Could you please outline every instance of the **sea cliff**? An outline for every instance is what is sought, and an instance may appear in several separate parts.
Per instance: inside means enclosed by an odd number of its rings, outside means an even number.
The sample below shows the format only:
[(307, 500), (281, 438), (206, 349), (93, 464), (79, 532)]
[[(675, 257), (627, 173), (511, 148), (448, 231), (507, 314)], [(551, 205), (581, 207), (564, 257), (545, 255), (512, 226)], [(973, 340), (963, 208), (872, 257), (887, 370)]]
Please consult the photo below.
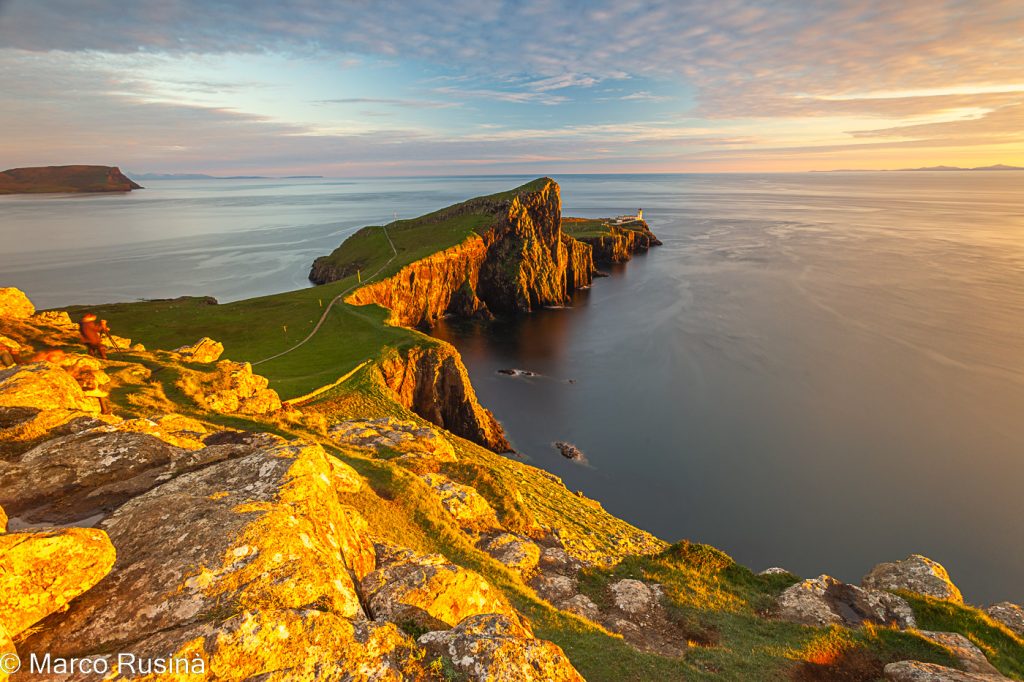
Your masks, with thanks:
[(0, 173), (0, 194), (27, 193), (80, 193), (125, 192), (143, 188), (123, 174), (118, 167), (90, 165), (71, 165), (65, 166), (30, 167), (9, 169)]

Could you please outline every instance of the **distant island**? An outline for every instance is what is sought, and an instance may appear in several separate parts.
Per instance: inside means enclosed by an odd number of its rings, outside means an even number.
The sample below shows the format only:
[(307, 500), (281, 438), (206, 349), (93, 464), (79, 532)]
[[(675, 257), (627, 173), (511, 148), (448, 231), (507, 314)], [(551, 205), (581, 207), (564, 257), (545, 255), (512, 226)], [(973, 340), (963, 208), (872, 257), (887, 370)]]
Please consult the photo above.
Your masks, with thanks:
[(943, 165), (928, 167), (893, 169), (836, 169), (821, 171), (810, 171), (813, 172), (907, 172), (930, 171), (1024, 171), (1024, 167), (1006, 165), (1004, 164), (996, 164), (994, 165), (970, 168)]
[(0, 173), (0, 194), (35, 193), (79, 193), (124, 192), (144, 188), (125, 175), (118, 167), (95, 165), (70, 165), (62, 166), (29, 167), (9, 169)]
[(229, 176), (217, 176), (205, 174), (189, 173), (173, 173), (169, 174), (161, 173), (141, 173), (132, 175), (143, 180), (243, 180), (266, 179), (319, 179), (324, 177), (320, 175), (299, 175), (278, 177), (268, 176), (247, 175)]

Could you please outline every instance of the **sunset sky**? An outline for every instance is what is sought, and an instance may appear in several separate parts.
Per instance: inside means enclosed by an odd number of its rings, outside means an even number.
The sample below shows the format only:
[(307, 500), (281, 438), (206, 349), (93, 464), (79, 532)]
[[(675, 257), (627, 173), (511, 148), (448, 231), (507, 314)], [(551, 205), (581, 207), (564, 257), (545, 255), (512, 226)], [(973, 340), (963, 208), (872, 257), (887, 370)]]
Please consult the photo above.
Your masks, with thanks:
[(425, 0), (421, 1), (233, 0), (0, 0), (0, 167), (99, 162), (138, 172), (179, 172), (352, 175), (794, 170), (952, 165), (1024, 164), (1024, 3), (1019, 0), (681, 1)]

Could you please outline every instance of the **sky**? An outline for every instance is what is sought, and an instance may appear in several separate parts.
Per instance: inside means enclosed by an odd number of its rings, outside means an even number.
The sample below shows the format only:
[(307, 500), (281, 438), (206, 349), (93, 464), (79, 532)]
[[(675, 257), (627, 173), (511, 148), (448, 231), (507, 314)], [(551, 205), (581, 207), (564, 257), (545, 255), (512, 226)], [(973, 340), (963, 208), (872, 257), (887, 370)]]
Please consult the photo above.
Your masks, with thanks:
[(592, 0), (275, 0), (0, 0), (0, 167), (80, 163), (112, 164), (134, 172), (354, 176), (515, 173), (748, 172), (1024, 163), (1024, 1), (1005, 0)]

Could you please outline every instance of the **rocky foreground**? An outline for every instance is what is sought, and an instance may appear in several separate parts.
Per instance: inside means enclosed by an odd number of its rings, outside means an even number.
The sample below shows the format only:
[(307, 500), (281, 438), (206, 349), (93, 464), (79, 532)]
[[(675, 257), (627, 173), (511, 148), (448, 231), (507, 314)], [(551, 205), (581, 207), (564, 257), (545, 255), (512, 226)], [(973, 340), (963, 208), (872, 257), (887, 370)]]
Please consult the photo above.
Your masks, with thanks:
[[(771, 604), (749, 615), (750, 622), (810, 641), (885, 631), (905, 633), (943, 664), (913, 660), (879, 661), (876, 668), (853, 669), (817, 662), (819, 654), (780, 654), (782, 677), (773, 672), (763, 679), (885, 679), (895, 682), (1008, 680), (992, 662), (997, 652), (975, 634), (922, 629), (919, 607), (960, 609), (964, 600), (942, 566), (922, 556), (878, 566), (857, 586), (824, 575), (803, 581), (778, 568), (756, 577), (715, 550), (685, 543), (670, 546), (606, 514), (598, 505), (567, 490), (550, 474), (495, 456), (475, 460), (473, 446), (413, 415), (344, 415), (287, 406), (247, 364), (223, 360), (223, 347), (208, 338), (175, 350), (150, 350), (119, 337), (111, 342), (126, 350), (101, 361), (78, 351), (73, 322), (63, 313), (38, 313), (20, 291), (0, 289), (0, 345), (13, 364), (0, 372), (0, 532), (0, 653), (20, 655), (23, 666), (15, 681), (41, 678), (29, 666), (50, 656), (44, 679), (259, 680), (581, 680), (582, 649), (567, 650), (550, 640), (579, 631), (621, 642), (649, 661), (694, 661), (724, 645), (722, 634), (679, 616), (684, 605), (722, 614), (743, 609), (729, 581), (777, 588)], [(1024, 646), (1024, 610), (1003, 602), (976, 616), (1009, 647)], [(622, 574), (638, 561), (672, 570)], [(715, 665), (695, 666), (692, 674), (714, 680)], [(114, 402), (114, 414), (102, 414), (100, 396)], [(380, 391), (394, 390), (381, 378)]]

